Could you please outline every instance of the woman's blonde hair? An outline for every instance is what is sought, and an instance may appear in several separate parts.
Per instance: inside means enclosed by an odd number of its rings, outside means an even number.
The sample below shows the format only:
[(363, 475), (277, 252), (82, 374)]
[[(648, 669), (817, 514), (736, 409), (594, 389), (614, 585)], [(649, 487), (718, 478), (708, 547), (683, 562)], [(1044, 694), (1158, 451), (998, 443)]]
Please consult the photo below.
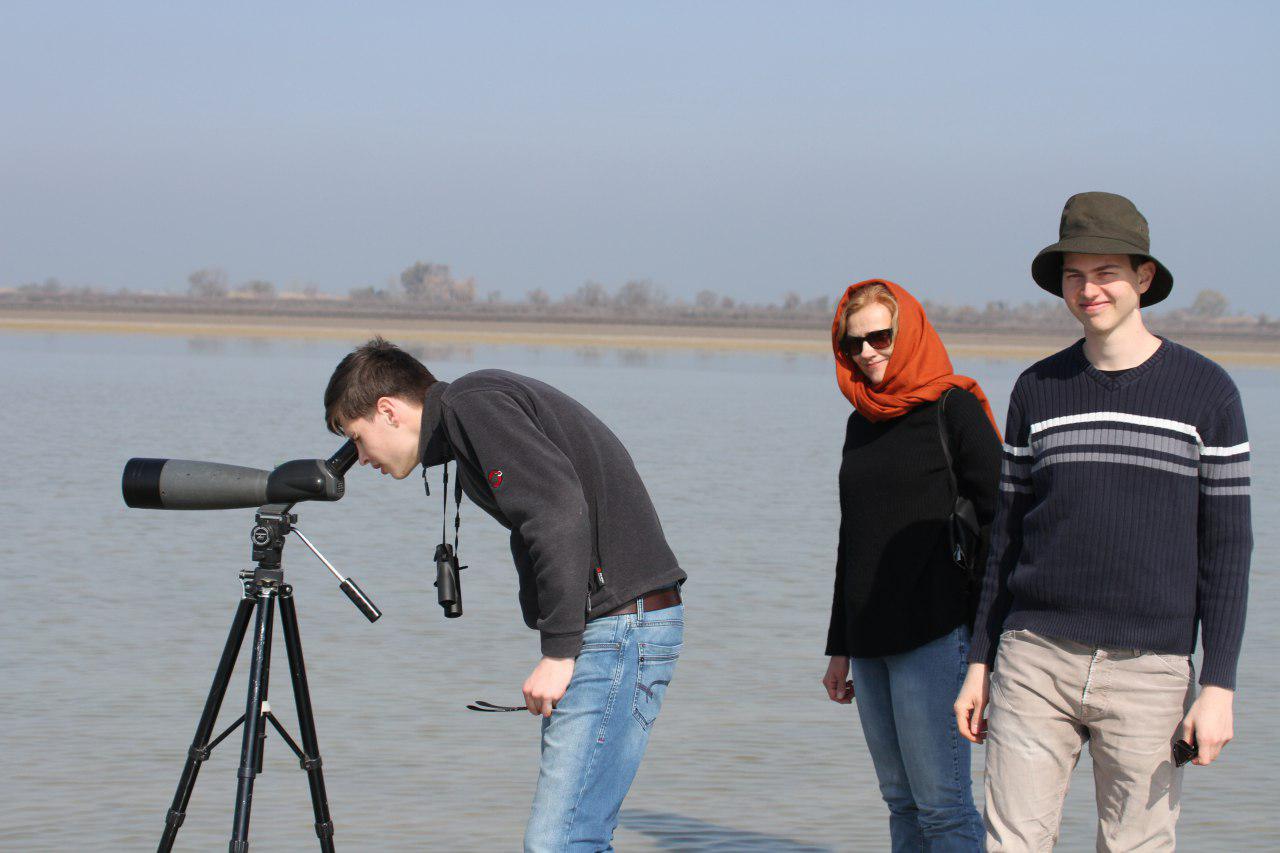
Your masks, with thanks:
[(842, 351), (846, 351), (845, 339), (848, 333), (849, 319), (853, 314), (874, 303), (879, 303), (888, 309), (891, 315), (891, 327), (896, 338), (898, 323), (898, 304), (889, 288), (885, 284), (876, 283), (863, 286), (855, 291), (849, 300), (840, 318), (837, 337)]

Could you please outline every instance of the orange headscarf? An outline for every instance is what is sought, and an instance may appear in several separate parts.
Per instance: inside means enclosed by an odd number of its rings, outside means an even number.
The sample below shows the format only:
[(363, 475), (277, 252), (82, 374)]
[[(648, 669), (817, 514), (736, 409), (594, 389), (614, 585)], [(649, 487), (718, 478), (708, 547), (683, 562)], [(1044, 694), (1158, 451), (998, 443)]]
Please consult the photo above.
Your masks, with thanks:
[[(832, 326), (832, 343), (835, 354), (837, 381), (841, 390), (858, 412), (871, 421), (878, 422), (901, 416), (922, 403), (937, 400), (948, 388), (957, 387), (971, 392), (982, 405), (996, 432), (1000, 433), (987, 398), (975, 379), (955, 374), (942, 340), (927, 318), (920, 303), (900, 286), (884, 279), (870, 279), (850, 286), (839, 303)], [(839, 337), (840, 319), (853, 293), (860, 288), (872, 284), (881, 284), (888, 288), (898, 303), (896, 337), (884, 378), (878, 386), (871, 387), (862, 372), (843, 351)]]

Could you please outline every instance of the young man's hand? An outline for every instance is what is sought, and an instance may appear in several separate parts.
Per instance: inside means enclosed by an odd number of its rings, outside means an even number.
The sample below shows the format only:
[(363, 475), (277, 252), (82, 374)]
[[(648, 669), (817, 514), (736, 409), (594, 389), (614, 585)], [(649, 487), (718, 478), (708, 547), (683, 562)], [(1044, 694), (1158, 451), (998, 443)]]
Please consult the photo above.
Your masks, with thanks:
[(853, 683), (849, 678), (849, 658), (845, 656), (831, 656), (822, 682), (827, 691), (830, 700), (842, 704), (849, 704), (853, 701), (854, 695)]
[(557, 658), (543, 657), (523, 685), (523, 693), (526, 700), (526, 706), (531, 714), (550, 717), (554, 708), (566, 691), (573, 674), (575, 662), (574, 658)]
[(1234, 691), (1211, 685), (1205, 685), (1184, 719), (1180, 731), (1180, 738), (1196, 745), (1198, 753), (1191, 763), (1206, 767), (1217, 758), (1223, 747), (1233, 736), (1233, 703)]
[(977, 744), (983, 743), (987, 737), (985, 714), (989, 699), (989, 667), (982, 663), (970, 663), (966, 676), (953, 707), (959, 733), (968, 740)]

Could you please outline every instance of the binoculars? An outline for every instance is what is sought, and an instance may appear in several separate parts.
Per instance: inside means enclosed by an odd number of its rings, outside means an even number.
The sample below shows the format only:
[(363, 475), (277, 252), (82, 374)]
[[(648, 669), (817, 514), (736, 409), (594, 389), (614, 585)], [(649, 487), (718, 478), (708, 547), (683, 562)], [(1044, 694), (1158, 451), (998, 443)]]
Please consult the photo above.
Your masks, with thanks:
[(457, 618), (463, 614), (460, 580), (459, 572), (467, 566), (460, 566), (452, 545), (442, 542), (437, 545), (434, 557), (436, 563), (437, 579), (435, 583), (438, 593), (438, 601), (447, 618)]

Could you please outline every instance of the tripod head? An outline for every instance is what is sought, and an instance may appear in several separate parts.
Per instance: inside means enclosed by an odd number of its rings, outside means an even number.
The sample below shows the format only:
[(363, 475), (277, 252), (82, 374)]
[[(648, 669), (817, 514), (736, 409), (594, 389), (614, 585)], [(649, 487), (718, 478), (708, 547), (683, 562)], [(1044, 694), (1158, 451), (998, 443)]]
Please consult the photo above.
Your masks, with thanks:
[(296, 526), (297, 515), (289, 512), (287, 507), (273, 506), (264, 506), (258, 509), (250, 536), (252, 547), (252, 555), (257, 564), (256, 570), (243, 570), (240, 577), (246, 584), (246, 589), (257, 583), (283, 584), (283, 572), (280, 565), (285, 538), (291, 533), (297, 536), (303, 543), (339, 581), (339, 587), (370, 622), (375, 622), (383, 614), (352, 578), (343, 575)]
[(291, 511), (297, 502), (312, 500), (335, 502), (345, 495), (344, 476), (359, 455), (353, 441), (347, 440), (329, 459), (299, 459), (283, 463), (271, 471), (211, 462), (145, 458), (130, 458), (122, 474), (122, 492), (126, 505), (132, 508), (182, 510), (202, 510), (259, 507), (251, 533), (252, 557), (258, 568), (240, 573), (246, 584), (282, 584), (281, 554), (286, 536), (293, 532), (338, 579), (340, 588), (371, 623), (381, 617), (381, 612), (350, 577), (344, 577), (295, 526), (298, 518)]

